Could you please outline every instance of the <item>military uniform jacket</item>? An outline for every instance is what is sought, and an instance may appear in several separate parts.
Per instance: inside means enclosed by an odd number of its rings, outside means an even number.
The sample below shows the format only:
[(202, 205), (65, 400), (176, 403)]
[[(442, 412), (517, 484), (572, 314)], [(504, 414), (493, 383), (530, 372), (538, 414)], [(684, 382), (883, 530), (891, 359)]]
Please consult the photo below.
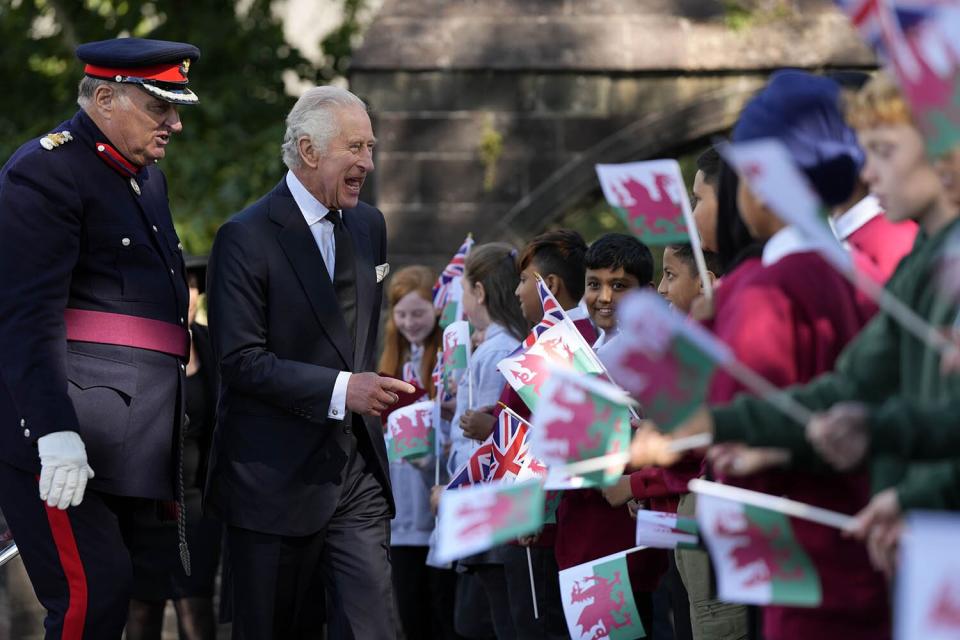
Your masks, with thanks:
[(47, 150), (37, 138), (23, 145), (0, 170), (0, 460), (27, 471), (40, 472), (36, 439), (52, 432), (74, 429), (82, 436), (95, 475), (90, 488), (114, 494), (165, 499), (173, 497), (173, 465), (184, 364), (175, 356), (133, 347), (66, 341), (64, 311), (69, 308), (138, 316), (183, 326), (187, 318), (188, 296), (184, 264), (168, 206), (166, 180), (154, 165), (125, 176), (103, 156), (108, 140), (83, 110), (53, 131), (69, 131), (73, 139)]

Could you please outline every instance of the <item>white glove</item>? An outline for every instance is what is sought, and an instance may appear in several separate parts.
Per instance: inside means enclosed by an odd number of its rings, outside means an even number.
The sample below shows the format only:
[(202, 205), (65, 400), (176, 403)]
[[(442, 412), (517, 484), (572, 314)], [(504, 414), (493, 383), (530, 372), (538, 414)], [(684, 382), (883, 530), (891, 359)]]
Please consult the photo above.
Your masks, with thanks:
[(88, 464), (85, 446), (79, 434), (73, 431), (59, 431), (38, 438), (37, 444), (41, 465), (39, 488), (40, 499), (46, 501), (48, 506), (64, 510), (69, 506), (77, 506), (81, 503), (88, 480), (94, 477), (94, 472)]

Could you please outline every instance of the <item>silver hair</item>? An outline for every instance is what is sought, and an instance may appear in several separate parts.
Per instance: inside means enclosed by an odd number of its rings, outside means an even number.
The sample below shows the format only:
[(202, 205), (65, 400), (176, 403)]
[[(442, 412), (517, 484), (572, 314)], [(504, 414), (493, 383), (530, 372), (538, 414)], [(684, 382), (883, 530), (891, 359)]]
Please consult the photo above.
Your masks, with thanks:
[(91, 106), (96, 91), (99, 86), (112, 86), (117, 94), (123, 99), (127, 99), (126, 92), (126, 87), (123, 83), (119, 83), (107, 80), (85, 76), (79, 82), (77, 103), (82, 109), (86, 109)]
[(305, 136), (310, 138), (315, 147), (325, 150), (334, 137), (339, 134), (339, 126), (336, 116), (336, 110), (341, 108), (358, 107), (366, 109), (366, 104), (358, 97), (345, 89), (333, 86), (319, 86), (307, 90), (296, 102), (286, 119), (286, 131), (281, 149), (283, 162), (290, 169), (299, 168), (302, 164), (299, 148), (299, 140)]

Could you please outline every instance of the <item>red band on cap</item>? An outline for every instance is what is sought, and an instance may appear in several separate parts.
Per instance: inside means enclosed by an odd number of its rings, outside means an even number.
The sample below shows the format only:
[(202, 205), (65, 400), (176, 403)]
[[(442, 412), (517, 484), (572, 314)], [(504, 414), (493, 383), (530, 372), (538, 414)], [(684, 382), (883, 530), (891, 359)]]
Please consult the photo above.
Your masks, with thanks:
[(174, 64), (166, 63), (166, 64), (137, 68), (118, 68), (104, 67), (88, 64), (85, 68), (85, 74), (96, 77), (108, 79), (113, 79), (117, 76), (137, 78), (143, 80), (148, 80), (171, 83), (187, 83), (189, 78), (183, 73), (184, 69), (182, 64)]

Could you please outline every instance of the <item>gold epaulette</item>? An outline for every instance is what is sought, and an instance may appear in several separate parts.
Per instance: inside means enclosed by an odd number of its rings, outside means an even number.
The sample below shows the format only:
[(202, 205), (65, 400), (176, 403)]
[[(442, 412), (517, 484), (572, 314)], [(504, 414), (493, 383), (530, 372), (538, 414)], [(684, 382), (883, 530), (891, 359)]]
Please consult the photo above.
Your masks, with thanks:
[(49, 134), (40, 139), (40, 143), (43, 148), (49, 151), (54, 149), (64, 144), (73, 140), (72, 134), (69, 131), (65, 130), (63, 131)]

